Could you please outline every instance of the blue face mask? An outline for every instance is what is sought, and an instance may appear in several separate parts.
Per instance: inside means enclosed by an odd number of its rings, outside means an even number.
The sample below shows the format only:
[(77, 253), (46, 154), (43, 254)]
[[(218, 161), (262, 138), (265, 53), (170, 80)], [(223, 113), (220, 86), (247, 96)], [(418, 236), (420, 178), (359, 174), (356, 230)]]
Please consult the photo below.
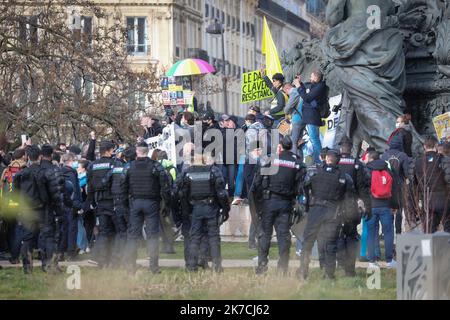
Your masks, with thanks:
[(78, 169), (79, 165), (80, 164), (76, 161), (72, 163), (72, 168), (76, 170)]

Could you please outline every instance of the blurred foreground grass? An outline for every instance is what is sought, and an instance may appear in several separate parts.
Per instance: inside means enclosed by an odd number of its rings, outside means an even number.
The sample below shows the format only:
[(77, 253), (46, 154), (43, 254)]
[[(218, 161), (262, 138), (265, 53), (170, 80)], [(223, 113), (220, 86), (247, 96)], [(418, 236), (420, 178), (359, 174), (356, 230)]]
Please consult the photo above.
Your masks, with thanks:
[(255, 276), (253, 269), (226, 269), (223, 274), (217, 275), (206, 270), (192, 275), (179, 268), (163, 268), (162, 273), (158, 275), (153, 275), (143, 268), (138, 270), (135, 276), (130, 276), (123, 270), (105, 270), (101, 271), (94, 268), (81, 268), (81, 290), (68, 290), (66, 284), (69, 274), (49, 275), (36, 268), (33, 275), (25, 276), (20, 268), (5, 268), (0, 271), (0, 299), (171, 299), (239, 299), (243, 300), (248, 299), (361, 299), (396, 299), (395, 278), (395, 271), (389, 270), (381, 270), (381, 290), (369, 290), (366, 286), (366, 269), (359, 269), (357, 278), (345, 278), (340, 270), (337, 274), (337, 281), (322, 280), (322, 272), (318, 269), (313, 270), (307, 283), (300, 284), (293, 274), (286, 277), (278, 276), (272, 268), (266, 276)]

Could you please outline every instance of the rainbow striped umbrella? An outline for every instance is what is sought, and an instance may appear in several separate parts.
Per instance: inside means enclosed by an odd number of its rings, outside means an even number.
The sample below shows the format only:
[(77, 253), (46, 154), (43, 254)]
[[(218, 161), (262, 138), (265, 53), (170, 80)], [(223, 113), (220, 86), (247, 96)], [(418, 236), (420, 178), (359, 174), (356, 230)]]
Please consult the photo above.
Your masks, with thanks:
[(175, 63), (166, 74), (167, 76), (171, 77), (184, 76), (204, 74), (215, 72), (214, 67), (207, 62), (203, 60), (199, 59), (184, 59), (186, 60), (181, 60)]

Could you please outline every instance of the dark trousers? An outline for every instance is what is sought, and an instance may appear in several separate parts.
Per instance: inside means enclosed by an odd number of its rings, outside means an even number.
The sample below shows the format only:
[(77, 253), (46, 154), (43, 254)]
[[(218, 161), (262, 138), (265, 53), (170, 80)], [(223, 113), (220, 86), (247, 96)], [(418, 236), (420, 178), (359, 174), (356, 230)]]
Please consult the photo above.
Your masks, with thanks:
[(320, 206), (317, 205), (312, 207), (308, 215), (308, 219), (305, 227), (303, 239), (304, 239), (302, 251), (300, 259), (301, 262), (300, 271), (306, 276), (308, 272), (311, 252), (315, 241), (318, 239), (322, 242), (325, 249), (324, 266), (326, 274), (331, 277), (334, 277), (336, 266), (337, 240), (339, 233), (339, 222), (336, 216), (336, 208)]
[(7, 221), (6, 232), (6, 237), (7, 247), (9, 251), (11, 258), (11, 260), (15, 260), (19, 259), (20, 253), (22, 234), (22, 228), (20, 224), (14, 219), (14, 220)]
[(63, 254), (67, 252), (69, 256), (75, 256), (77, 248), (77, 243), (78, 225), (77, 216), (74, 212), (72, 208), (65, 208), (64, 212), (64, 216), (62, 219), (60, 226), (60, 239), (58, 246), (58, 253)]
[(215, 205), (203, 204), (195, 204), (192, 211), (191, 226), (189, 233), (190, 242), (189, 245), (189, 254), (187, 268), (192, 271), (196, 271), (198, 267), (200, 253), (201, 243), (204, 242), (205, 231), (206, 231), (214, 270), (220, 272), (221, 266), (220, 228), (218, 222), (218, 209)]
[(42, 211), (43, 216), (41, 217), (39, 237), (40, 248), (42, 253), (42, 262), (43, 266), (50, 265), (53, 255), (56, 254), (58, 244), (57, 239), (58, 235), (56, 233), (58, 232), (57, 227), (55, 220), (54, 212), (50, 210)]
[(278, 242), (279, 254), (278, 269), (284, 273), (288, 272), (289, 254), (291, 243), (291, 236), (289, 222), (290, 215), (292, 214), (292, 202), (288, 200), (278, 199), (272, 197), (272, 199), (263, 201), (261, 223), (261, 235), (259, 239), (258, 258), (258, 268), (266, 268), (268, 263), (268, 256), (271, 243), (273, 228), (275, 227)]
[(94, 211), (88, 211), (83, 214), (83, 220), (87, 238), (89, 246), (91, 247), (93, 246), (94, 234), (94, 228), (96, 224), (96, 220), (95, 213)]
[(21, 241), (20, 256), (21, 254), (24, 270), (25, 271), (31, 271), (32, 268), (33, 258), (32, 254), (34, 249), (36, 246), (39, 233), (40, 226), (42, 226), (43, 217), (45, 217), (45, 210), (43, 209), (41, 210), (35, 210), (19, 216), (18, 221), (21, 225), (22, 232)]
[(222, 167), (222, 173), (224, 178), (228, 185), (228, 194), (232, 196), (233, 196), (235, 192), (236, 172), (236, 165), (234, 164), (224, 164)]
[(357, 227), (358, 223), (350, 221), (340, 225), (339, 236), (337, 244), (337, 260), (339, 265), (344, 268), (346, 275), (354, 275), (355, 271), (356, 256), (357, 254), (359, 236), (358, 238)]
[(256, 246), (256, 242), (259, 236), (260, 232), (260, 222), (258, 216), (258, 212), (260, 209), (260, 205), (254, 197), (253, 193), (250, 192), (256, 171), (256, 165), (252, 164), (244, 164), (244, 180), (247, 191), (247, 194), (249, 202), (249, 207), (251, 215), (251, 223), (249, 233), (249, 246)]
[(401, 208), (399, 208), (397, 214), (396, 212), (395, 221), (395, 228), (396, 234), (401, 234), (402, 232), (402, 224), (403, 220), (402, 213), (403, 209)]
[(112, 257), (113, 261), (117, 264), (121, 264), (125, 253), (125, 249), (127, 241), (127, 236), (128, 222), (127, 224), (128, 216), (128, 210), (122, 205), (117, 205), (114, 209), (114, 214), (112, 218), (116, 233), (115, 234), (113, 242), (113, 248)]
[[(184, 214), (182, 217), (182, 232), (184, 243), (184, 256), (186, 268), (188, 268), (189, 259), (190, 239), (191, 221), (192, 215)], [(209, 246), (208, 235), (207, 230), (205, 226), (203, 226), (203, 234), (201, 238), (198, 257), (198, 261), (197, 265), (205, 267), (208, 262), (209, 250)]]
[(99, 267), (101, 268), (109, 266), (113, 261), (113, 248), (115, 235), (117, 230), (116, 225), (113, 202), (111, 201), (105, 201), (98, 205), (96, 211), (96, 215), (99, 221), (99, 229), (98, 238), (96, 242), (95, 250), (95, 254)]
[(135, 269), (137, 256), (138, 243), (142, 236), (142, 228), (145, 220), (147, 239), (147, 245), (150, 258), (150, 269), (156, 272), (158, 268), (159, 250), (160, 205), (160, 200), (142, 199), (135, 199), (131, 201), (130, 210), (128, 235), (126, 251), (128, 264), (131, 269)]
[(431, 232), (433, 233), (437, 231), (441, 223), (442, 223), (444, 231), (450, 233), (450, 201), (447, 194), (443, 193), (436, 193), (432, 194), (430, 202), (430, 220)]

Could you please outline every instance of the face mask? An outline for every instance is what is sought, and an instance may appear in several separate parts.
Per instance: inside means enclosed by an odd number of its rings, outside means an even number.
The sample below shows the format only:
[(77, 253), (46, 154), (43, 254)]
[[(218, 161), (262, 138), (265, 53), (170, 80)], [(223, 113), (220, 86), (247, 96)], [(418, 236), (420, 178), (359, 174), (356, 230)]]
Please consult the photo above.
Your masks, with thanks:
[(79, 165), (80, 164), (76, 161), (72, 163), (72, 168), (76, 170), (78, 169)]
[(84, 178), (85, 176), (86, 178), (86, 172), (82, 172), (84, 173), (78, 173), (78, 179), (80, 180)]
[(396, 127), (397, 129), (401, 127), (401, 124), (400, 123), (396, 123)]

